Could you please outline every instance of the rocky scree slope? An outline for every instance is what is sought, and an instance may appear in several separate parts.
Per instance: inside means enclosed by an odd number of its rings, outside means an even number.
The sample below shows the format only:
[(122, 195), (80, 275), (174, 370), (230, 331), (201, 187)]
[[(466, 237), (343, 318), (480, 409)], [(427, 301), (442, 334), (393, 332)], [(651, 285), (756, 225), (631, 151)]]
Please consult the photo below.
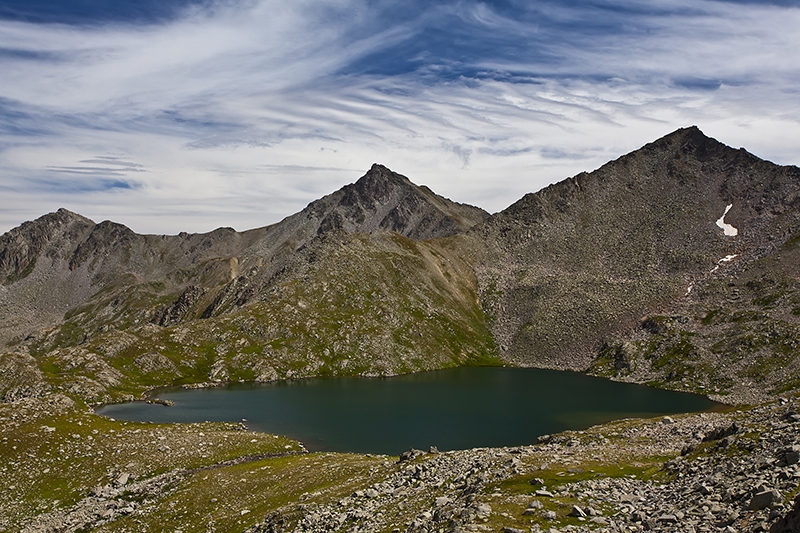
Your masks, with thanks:
[(592, 363), (592, 372), (620, 379), (701, 392), (730, 403), (754, 403), (774, 395), (797, 389), (800, 385), (800, 320), (800, 283), (796, 272), (800, 263), (800, 237), (792, 236), (773, 253), (753, 261), (744, 261), (737, 257), (712, 268), (705, 280), (693, 286), (688, 295), (643, 318), (632, 331), (607, 338), (598, 358)]
[[(740, 273), (758, 264), (759, 276), (775, 277), (775, 285), (788, 284), (780, 302), (773, 297), (768, 305), (781, 308), (773, 313), (785, 322), (778, 328), (780, 339), (789, 336), (800, 323), (792, 312), (798, 267), (786, 255), (800, 226), (800, 168), (781, 167), (721, 144), (693, 127), (675, 132), (590, 173), (583, 173), (525, 197), (458, 238), (461, 248), (472, 250), (483, 308), (504, 360), (514, 364), (586, 370), (609, 344), (618, 345), (626, 336), (639, 334), (648, 316), (692, 301), (718, 310), (727, 306), (727, 297), (709, 288), (735, 282)], [(680, 350), (665, 354), (676, 366), (656, 379), (643, 372), (631, 375), (636, 379), (688, 390), (724, 391), (733, 388), (733, 381), (707, 382), (729, 346), (719, 345), (714, 360), (698, 356), (690, 363)], [(694, 366), (695, 379), (681, 371), (677, 365)], [(774, 355), (769, 348), (753, 356), (761, 361)], [(619, 369), (604, 369), (609, 376), (626, 369), (624, 362)], [(711, 335), (716, 342), (722, 340), (723, 330)], [(760, 295), (753, 284), (750, 303)], [(783, 364), (790, 357), (782, 347)], [(725, 234), (726, 224), (737, 234)], [(706, 316), (698, 307), (693, 315)]]

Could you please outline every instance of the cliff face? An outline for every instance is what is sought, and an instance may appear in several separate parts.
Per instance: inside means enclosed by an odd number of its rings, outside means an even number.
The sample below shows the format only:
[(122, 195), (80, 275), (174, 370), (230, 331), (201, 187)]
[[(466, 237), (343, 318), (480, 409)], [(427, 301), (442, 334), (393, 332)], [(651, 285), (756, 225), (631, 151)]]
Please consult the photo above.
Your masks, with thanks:
[(98, 224), (62, 209), (0, 236), (0, 340), (9, 352), (33, 355), (51, 384), (97, 398), (132, 393), (160, 384), (347, 374), (382, 375), (463, 364), (498, 363), (583, 370), (670, 387), (721, 393), (739, 388), (798, 388), (782, 369), (796, 364), (792, 342), (800, 337), (797, 247), (800, 233), (800, 168), (775, 165), (711, 139), (694, 127), (680, 130), (589, 173), (583, 173), (525, 197), (496, 215), (446, 199), (377, 164), (361, 178), (274, 225), (240, 233), (225, 227), (203, 235), (143, 236), (110, 221)]

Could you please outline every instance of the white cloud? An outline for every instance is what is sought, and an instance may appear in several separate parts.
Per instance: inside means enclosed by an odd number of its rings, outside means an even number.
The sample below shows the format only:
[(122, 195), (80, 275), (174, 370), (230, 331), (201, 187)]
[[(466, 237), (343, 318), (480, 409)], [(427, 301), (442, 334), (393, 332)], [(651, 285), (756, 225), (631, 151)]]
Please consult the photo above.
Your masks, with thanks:
[[(651, 4), (653, 15), (624, 5), (604, 29), (561, 31), (596, 16), (545, 3), (539, 22), (511, 19), (483, 4), (463, 2), (426, 11), (398, 23), (379, 10), (393, 3), (307, 0), (290, 2), (217, 3), (208, 9), (193, 9), (174, 22), (148, 26), (112, 25), (77, 27), (0, 21), (0, 48), (15, 52), (0, 55), (4, 82), (0, 85), (0, 231), (63, 206), (99, 220), (114, 219), (142, 232), (206, 231), (225, 224), (242, 229), (268, 224), (299, 210), (310, 201), (358, 178), (377, 161), (448, 197), (496, 211), (542, 186), (600, 165), (677, 128), (694, 124), (722, 141), (780, 163), (800, 163), (800, 97), (800, 68), (794, 59), (800, 46), (798, 9), (709, 2)], [(417, 72), (399, 71), (391, 75), (363, 74), (349, 66), (448, 23), (453, 15), (471, 25), (476, 40), (504, 34), (507, 41), (464, 53), (457, 68), (486, 74), (464, 77), (431, 75), (454, 61), (447, 57)], [(532, 39), (538, 46), (520, 46), (520, 55), (500, 50), (515, 39)]]

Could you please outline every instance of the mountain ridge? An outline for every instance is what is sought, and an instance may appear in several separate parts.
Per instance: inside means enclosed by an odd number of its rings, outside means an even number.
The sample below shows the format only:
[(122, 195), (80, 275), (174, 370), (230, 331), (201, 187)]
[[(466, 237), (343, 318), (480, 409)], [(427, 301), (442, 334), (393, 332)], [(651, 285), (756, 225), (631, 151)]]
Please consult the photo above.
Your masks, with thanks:
[[(205, 234), (139, 235), (124, 226), (106, 221), (98, 224), (62, 209), (0, 235), (0, 308), (4, 317), (0, 337), (9, 353), (34, 355), (26, 364), (57, 369), (43, 379), (98, 400), (136, 395), (154, 385), (332, 375), (384, 375), (467, 364), (506, 364), (577, 370), (735, 399), (757, 395), (760, 385), (776, 390), (791, 385), (785, 372), (769, 362), (773, 350), (783, 353), (788, 345), (758, 341), (727, 367), (719, 336), (733, 327), (727, 322), (707, 327), (705, 315), (723, 305), (722, 280), (734, 284), (742, 273), (764, 270), (782, 288), (779, 313), (752, 300), (730, 304), (762, 317), (744, 322), (744, 337), (766, 324), (791, 336), (800, 325), (791, 310), (800, 307), (800, 288), (787, 262), (768, 262), (800, 234), (800, 168), (764, 162), (743, 149), (732, 149), (691, 127), (678, 130), (598, 168), (529, 194), (493, 216), (478, 208), (453, 202), (376, 163), (360, 178), (273, 225), (241, 232), (224, 227)], [(744, 386), (756, 367), (764, 367), (764, 379)], [(740, 230), (736, 236), (725, 235), (720, 219)], [(717, 315), (735, 322), (737, 315), (718, 310)], [(681, 320), (662, 318), (683, 309)], [(6, 386), (5, 397), (19, 395)], [(781, 356), (785, 368), (795, 363)]]
[[(163, 278), (177, 290), (184, 291), (199, 284), (217, 286), (231, 281), (247, 268), (262, 269), (261, 277), (270, 279), (291, 265), (293, 255), (317, 239), (335, 232), (394, 231), (418, 239), (449, 235), (484, 218), (487, 214), (480, 209), (452, 202), (414, 185), (406, 178), (379, 165), (374, 166), (358, 181), (312, 203), (300, 212), (272, 225), (240, 232), (225, 227), (201, 234), (182, 233), (176, 236), (137, 234), (125, 226), (109, 221), (97, 223), (63, 208), (13, 229), (0, 237), (0, 277), (5, 285), (15, 285), (34, 272), (39, 255), (67, 260), (66, 265), (50, 265), (52, 272), (43, 276), (70, 278), (73, 285), (86, 288), (81, 295), (59, 304), (46, 294), (27, 292), (24, 299), (29, 302), (44, 298), (42, 306), (63, 313), (91, 296), (89, 287), (111, 284), (123, 273), (131, 274), (141, 281)], [(196, 278), (194, 283), (176, 281), (174, 276)], [(69, 227), (57, 235), (58, 227)], [(411, 205), (403, 204), (406, 199), (414, 201)], [(207, 314), (214, 312), (206, 307)]]

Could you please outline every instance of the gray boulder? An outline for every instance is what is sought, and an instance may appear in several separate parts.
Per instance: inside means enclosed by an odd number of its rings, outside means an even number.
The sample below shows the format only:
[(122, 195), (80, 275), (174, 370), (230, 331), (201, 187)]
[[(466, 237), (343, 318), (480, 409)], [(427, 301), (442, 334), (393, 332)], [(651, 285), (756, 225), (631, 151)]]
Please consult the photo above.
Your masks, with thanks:
[(782, 498), (780, 493), (776, 490), (765, 490), (755, 494), (748, 505), (748, 510), (761, 510), (781, 502)]

